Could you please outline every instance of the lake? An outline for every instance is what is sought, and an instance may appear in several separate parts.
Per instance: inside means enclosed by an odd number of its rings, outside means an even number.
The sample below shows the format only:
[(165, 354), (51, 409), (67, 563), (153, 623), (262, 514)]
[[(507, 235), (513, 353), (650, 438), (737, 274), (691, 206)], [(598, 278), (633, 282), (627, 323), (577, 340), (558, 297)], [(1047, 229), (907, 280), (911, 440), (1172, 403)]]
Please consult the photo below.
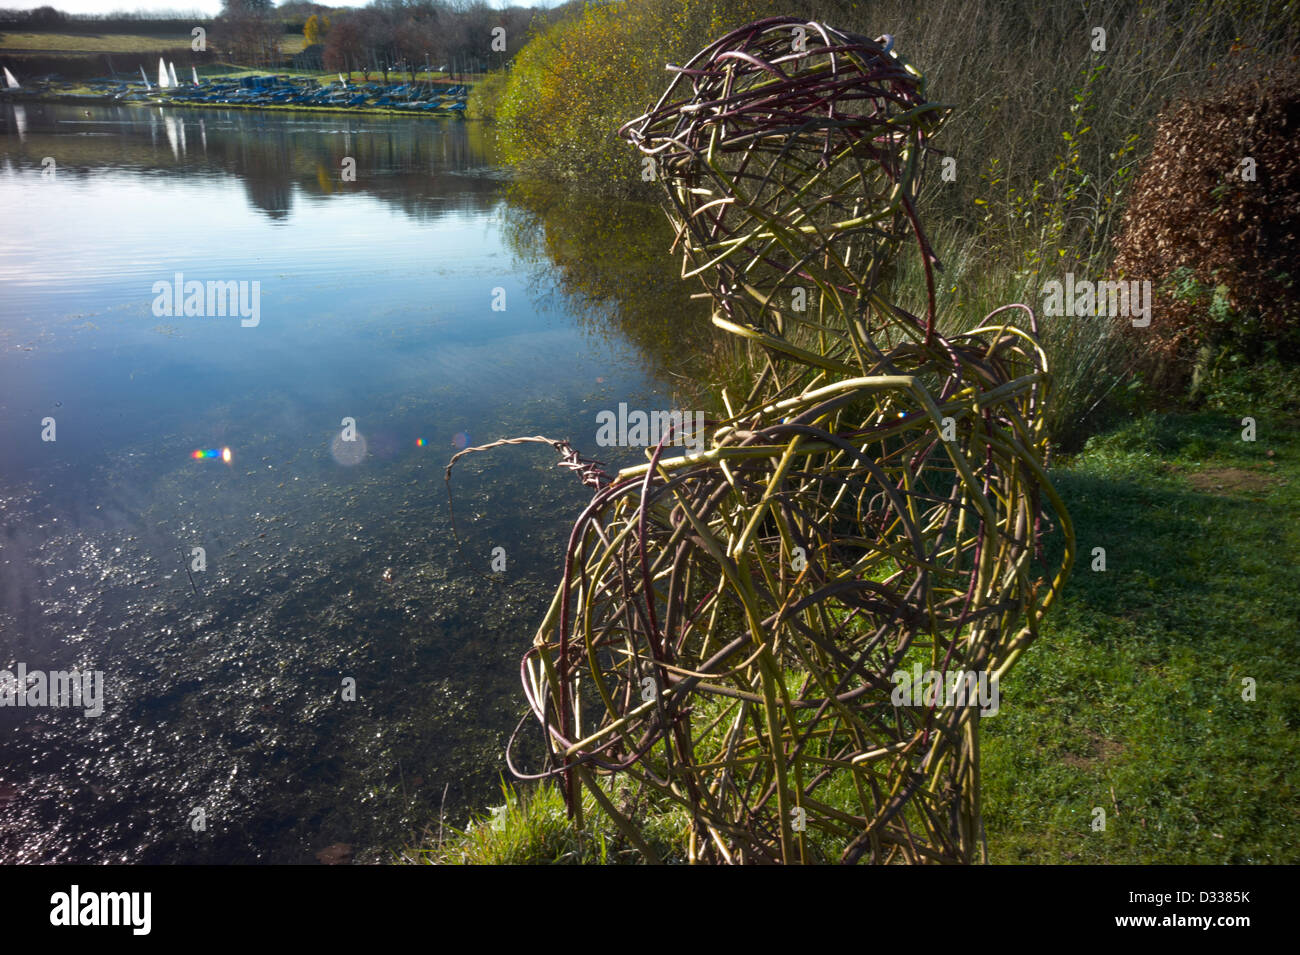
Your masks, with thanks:
[(698, 371), (707, 316), (667, 251), (672, 236), (655, 209), (592, 203), (539, 184), (509, 183), (494, 162), (490, 126), (452, 120), (27, 104), (0, 106), (0, 669), (102, 673), (102, 714), (74, 706), (0, 707), (0, 862), (305, 863), (336, 842), (354, 845), (358, 860), (388, 861), (442, 815), (455, 824), (499, 801), (506, 740), (524, 713), (517, 666), (557, 583), (568, 528), (589, 495), (543, 445), (467, 455), (452, 473), (459, 542), (451, 527), (444, 470), (458, 448), (522, 434), (565, 438), (612, 468), (636, 462), (639, 450), (595, 447), (598, 411), (693, 407), (680, 390)]

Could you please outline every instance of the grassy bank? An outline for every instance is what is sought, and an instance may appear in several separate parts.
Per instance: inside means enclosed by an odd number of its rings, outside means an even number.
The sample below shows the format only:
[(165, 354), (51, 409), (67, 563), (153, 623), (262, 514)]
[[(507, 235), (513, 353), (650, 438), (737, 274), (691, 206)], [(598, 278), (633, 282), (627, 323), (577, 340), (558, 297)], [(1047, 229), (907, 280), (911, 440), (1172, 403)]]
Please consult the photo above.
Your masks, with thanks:
[[(1083, 452), (1057, 468), (1054, 477), (1076, 523), (1082, 558), (1057, 612), (1048, 618), (1041, 639), (1002, 687), (1002, 710), (983, 724), (985, 820), (991, 860), (995, 863), (1300, 863), (1297, 769), (1300, 751), (1300, 655), (1296, 651), (1300, 593), (1278, 582), (1278, 569), (1300, 566), (1300, 429), (1289, 414), (1260, 415), (1256, 442), (1243, 441), (1239, 413), (1204, 412), (1142, 417), (1090, 442)], [(426, 841), (405, 851), (407, 861), (450, 863), (637, 862), (637, 857), (598, 814), (588, 814), (593, 829), (583, 838), (569, 830), (558, 794), (547, 788), (527, 787), (465, 830), (430, 831)], [(678, 814), (654, 820), (655, 848), (679, 862), (685, 818)], [(1092, 571), (1094, 547), (1105, 547), (1106, 571)], [(1105, 831), (1093, 830), (1094, 807), (1105, 810)], [(1242, 698), (1245, 678), (1256, 681), (1254, 702)]]

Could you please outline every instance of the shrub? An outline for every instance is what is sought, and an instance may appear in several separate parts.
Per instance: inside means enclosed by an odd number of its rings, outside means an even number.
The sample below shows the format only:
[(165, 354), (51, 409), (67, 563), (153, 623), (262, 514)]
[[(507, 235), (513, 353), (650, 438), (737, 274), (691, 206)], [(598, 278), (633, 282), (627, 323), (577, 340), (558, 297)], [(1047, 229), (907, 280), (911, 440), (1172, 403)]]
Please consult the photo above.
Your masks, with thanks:
[(1114, 268), (1124, 278), (1151, 281), (1156, 298), (1152, 326), (1132, 333), (1141, 336), (1156, 380), (1167, 389), (1180, 388), (1194, 372), (1199, 380), (1212, 362), (1254, 360), (1273, 355), (1284, 361), (1300, 360), (1300, 289), (1295, 274), (1300, 262), (1300, 158), (1295, 146), (1300, 132), (1300, 74), (1292, 68), (1268, 78), (1249, 80), (1167, 110), (1159, 120), (1154, 149), (1135, 185), (1119, 239)]
[(508, 87), (510, 75), (507, 71), (496, 71), (488, 74), (472, 87), (467, 103), (466, 114), (468, 118), (479, 119), (495, 119), (501, 98)]
[(782, 11), (780, 0), (640, 0), (626, 3), (590, 3), (575, 18), (564, 20), (535, 35), (516, 57), (496, 114), (503, 159), (530, 173), (552, 179), (583, 182), (584, 188), (614, 195), (655, 195), (641, 179), (641, 165), (632, 151), (614, 135), (620, 126), (650, 108), (666, 83), (665, 63), (681, 63), (712, 37), (757, 18)]

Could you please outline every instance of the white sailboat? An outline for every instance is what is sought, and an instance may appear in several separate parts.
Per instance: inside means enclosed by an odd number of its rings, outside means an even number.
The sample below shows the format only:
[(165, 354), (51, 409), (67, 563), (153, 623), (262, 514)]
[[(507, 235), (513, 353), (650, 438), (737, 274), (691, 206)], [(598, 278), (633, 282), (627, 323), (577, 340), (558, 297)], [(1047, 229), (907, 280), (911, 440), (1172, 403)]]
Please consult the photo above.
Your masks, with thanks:
[(151, 90), (152, 86), (142, 66), (140, 66), (140, 70), (142, 79), (145, 83), (147, 90)]
[(167, 72), (166, 65), (160, 56), (158, 72), (158, 84), (160, 88), (167, 88), (169, 85), (169, 77)]
[(3, 70), (4, 74), (4, 78), (8, 89), (17, 89), (20, 85), (12, 72), (6, 67)]
[(174, 65), (174, 63), (169, 63), (169, 74), (171, 86), (177, 89), (180, 85), (178, 81)]
[(196, 87), (200, 85), (199, 77), (198, 79), (196, 68), (193, 65), (192, 68), (191, 66), (193, 83)]

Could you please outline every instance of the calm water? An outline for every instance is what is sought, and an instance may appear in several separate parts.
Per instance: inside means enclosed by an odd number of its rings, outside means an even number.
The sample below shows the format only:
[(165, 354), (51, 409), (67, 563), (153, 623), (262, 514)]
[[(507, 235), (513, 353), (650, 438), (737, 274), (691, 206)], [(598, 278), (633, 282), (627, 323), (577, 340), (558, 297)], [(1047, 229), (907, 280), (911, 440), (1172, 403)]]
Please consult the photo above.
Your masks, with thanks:
[[(105, 711), (0, 707), (0, 861), (303, 862), (334, 842), (354, 844), (359, 858), (384, 858), (439, 815), (460, 821), (498, 796), (504, 741), (522, 713), (517, 664), (556, 582), (563, 539), (587, 493), (540, 446), (469, 457), (454, 473), (461, 548), (450, 531), (443, 468), (457, 447), (523, 433), (562, 437), (616, 465), (637, 453), (594, 448), (598, 409), (684, 407), (673, 386), (694, 362), (699, 310), (686, 305), (654, 211), (592, 207), (541, 188), (508, 187), (493, 165), (489, 132), (470, 122), (359, 117), (293, 118), (255, 113), (34, 106), (0, 107), (0, 668), (103, 670)], [(156, 315), (154, 283), (182, 280), (260, 282), (260, 319)], [(192, 459), (193, 450), (228, 448), (231, 461)], [(205, 549), (207, 570), (186, 574), (195, 546)], [(491, 574), (492, 548), (505, 548), (506, 573)], [(354, 419), (358, 441), (340, 442), (343, 418)], [(356, 701), (340, 699), (344, 679), (356, 680)], [(344, 159), (355, 159), (356, 181), (343, 181)]]

